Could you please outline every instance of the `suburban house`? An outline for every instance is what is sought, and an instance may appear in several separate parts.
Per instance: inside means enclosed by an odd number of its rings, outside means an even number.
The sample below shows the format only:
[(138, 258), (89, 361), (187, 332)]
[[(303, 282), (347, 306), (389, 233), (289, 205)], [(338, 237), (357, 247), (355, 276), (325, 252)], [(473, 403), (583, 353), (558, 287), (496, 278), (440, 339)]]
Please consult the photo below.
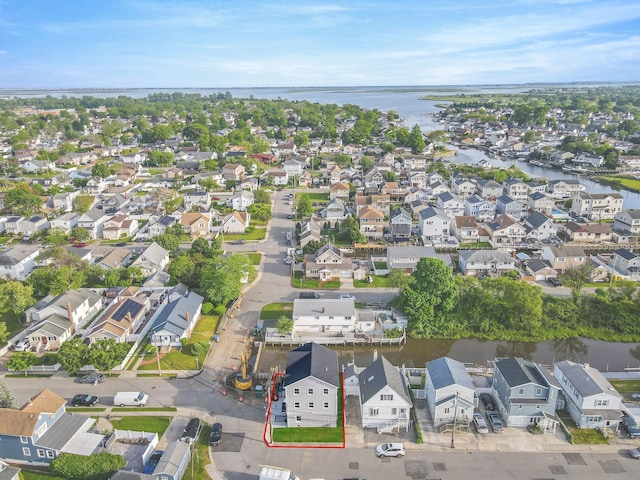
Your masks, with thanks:
[(79, 192), (77, 190), (73, 192), (66, 192), (57, 194), (52, 197), (52, 205), (53, 209), (59, 212), (71, 212), (73, 208), (73, 203)]
[(25, 218), (20, 216), (9, 216), (4, 222), (4, 228), (6, 233), (10, 235), (16, 235), (20, 234), (20, 227), (21, 223), (25, 221)]
[[(73, 328), (69, 329), (71, 334), (99, 312), (103, 305), (102, 296), (87, 289), (82, 289), (78, 290), (70, 290), (57, 296), (49, 295), (37, 302), (34, 306), (27, 309), (25, 313), (27, 322), (40, 325), (39, 322), (45, 321), (51, 317), (63, 318), (70, 322)], [(37, 339), (31, 344), (37, 349), (40, 345), (40, 341)], [(46, 343), (47, 339), (42, 342)]]
[(333, 226), (336, 222), (340, 222), (349, 216), (347, 208), (345, 204), (341, 199), (335, 198), (328, 203), (326, 207), (322, 210), (320, 214), (322, 218), (328, 222)]
[(44, 231), (49, 228), (49, 222), (46, 217), (37, 216), (33, 216), (20, 223), (19, 228), (19, 233), (26, 236), (30, 236)]
[(389, 223), (390, 225), (390, 229), (391, 241), (396, 242), (405, 242), (410, 241), (412, 229), (412, 217), (410, 213), (403, 208), (398, 208), (391, 211)]
[(208, 191), (197, 191), (193, 192), (188, 192), (184, 194), (184, 206), (185, 210), (190, 211), (207, 211), (211, 206), (211, 197)]
[(510, 245), (522, 243), (526, 235), (526, 230), (524, 226), (517, 222), (510, 216), (506, 214), (502, 214), (497, 217), (491, 222), (486, 225), (490, 238), (494, 245), (501, 244), (510, 244)]
[[(131, 259), (133, 255), (132, 250), (124, 247), (116, 247), (109, 250), (102, 258), (98, 257), (96, 260), (96, 264), (107, 270), (115, 269), (127, 266), (131, 263)], [(84, 249), (75, 249), (74, 253), (75, 253)]]
[(130, 266), (140, 268), (144, 276), (148, 277), (159, 271), (163, 270), (169, 264), (169, 253), (163, 248), (155, 242), (152, 242)]
[(450, 235), (451, 218), (443, 211), (435, 207), (429, 207), (424, 209), (420, 210), (418, 221), (418, 228), (422, 236), (425, 241), (447, 241)]
[(305, 277), (310, 278), (318, 278), (322, 281), (327, 281), (332, 279), (347, 278), (351, 278), (352, 273), (352, 264), (351, 259), (345, 258), (337, 247), (331, 243), (327, 243), (321, 247), (312, 255), (306, 256), (304, 267)]
[(274, 168), (266, 172), (266, 178), (271, 179), (271, 183), (275, 186), (283, 186), (289, 184), (289, 177), (288, 172), (282, 170), (278, 168)]
[(375, 208), (380, 211), (386, 216), (390, 216), (390, 208), (391, 202), (390, 195), (386, 194), (369, 194), (371, 195), (356, 194), (355, 200), (356, 208), (356, 214), (358, 214), (362, 208), (366, 206), (370, 206)]
[(496, 198), (496, 210), (497, 214), (506, 214), (518, 220), (522, 219), (526, 216), (527, 210), (527, 201), (522, 202), (518, 201), (507, 195), (502, 195)]
[(610, 219), (614, 219), (618, 213), (622, 211), (624, 196), (618, 192), (606, 193), (593, 193), (581, 192), (576, 194), (572, 198), (572, 204), (570, 210), (571, 215), (577, 217), (585, 217), (591, 220), (597, 221)]
[(156, 480), (181, 480), (187, 470), (191, 456), (191, 445), (187, 442), (176, 441), (168, 444), (165, 448), (153, 472), (152, 478)]
[(476, 191), (476, 184), (464, 176), (453, 179), (452, 184), (452, 189), (455, 194), (459, 196), (463, 200), (470, 196), (474, 195)]
[(498, 407), (501, 414), (506, 420), (506, 425), (510, 427), (525, 427), (536, 424), (545, 432), (550, 431), (555, 432), (558, 420), (555, 414), (560, 392), (560, 386), (556, 380), (546, 368), (535, 363), (519, 358), (511, 358), (495, 360), (492, 392), (498, 400)]
[(150, 344), (166, 350), (173, 347), (180, 348), (182, 338), (190, 338), (192, 332), (200, 317), (202, 305), (204, 298), (194, 292), (190, 292), (186, 295), (178, 298), (167, 303), (158, 314), (149, 332)]
[(462, 200), (456, 195), (448, 191), (438, 194), (436, 198), (437, 199), (436, 204), (437, 208), (444, 212), (448, 217), (452, 218), (460, 215), (464, 215), (464, 204)]
[(515, 200), (525, 204), (527, 203), (527, 198), (529, 194), (529, 185), (525, 182), (521, 180), (516, 178), (510, 177), (503, 182), (503, 194), (508, 196)]
[(350, 189), (349, 184), (343, 182), (340, 182), (330, 185), (329, 190), (329, 196), (330, 200), (337, 198), (344, 200), (349, 200), (349, 195)]
[(628, 209), (620, 212), (616, 214), (613, 226), (614, 230), (627, 234), (636, 235), (640, 235), (640, 209)]
[(242, 179), (246, 174), (246, 170), (244, 166), (239, 164), (228, 163), (223, 166), (222, 170), (223, 178), (226, 180), (233, 180), (237, 181)]
[(92, 239), (101, 238), (104, 225), (107, 217), (103, 210), (93, 207), (79, 217), (77, 227), (86, 229)]
[(150, 238), (154, 238), (159, 235), (167, 233), (167, 228), (171, 227), (176, 224), (178, 220), (174, 216), (168, 215), (164, 215), (158, 219), (154, 222), (150, 222), (148, 230)]
[(477, 220), (481, 222), (492, 220), (495, 216), (496, 208), (495, 204), (477, 195), (471, 195), (465, 199), (464, 208), (464, 215), (473, 217)]
[[(66, 413), (65, 406), (67, 400), (57, 395), (48, 389), (44, 389), (19, 409), (0, 408), (0, 442), (2, 446), (1, 457), (10, 462), (38, 465), (47, 465), (62, 453), (68, 453), (87, 456), (98, 450), (104, 439), (104, 435), (89, 432), (95, 422), (93, 418), (80, 414)], [(0, 478), (11, 478), (1, 476), (5, 472), (0, 472)]]
[(632, 280), (636, 281), (640, 280), (640, 256), (632, 251), (625, 249), (619, 249), (614, 252), (614, 255), (611, 261), (611, 267), (617, 272), (628, 277)]
[(191, 236), (192, 240), (198, 237), (205, 237), (211, 234), (211, 215), (208, 213), (186, 212), (181, 215), (180, 222), (185, 233)]
[(362, 428), (375, 428), (379, 432), (403, 429), (408, 432), (410, 424), (410, 414), (412, 403), (404, 377), (397, 368), (382, 356), (379, 356), (358, 375), (362, 424)]
[(8, 249), (0, 253), (0, 277), (8, 280), (12, 279), (14, 280), (25, 281), (36, 266), (36, 259), (40, 253), (40, 246), (19, 245)]
[(245, 211), (248, 207), (254, 203), (254, 195), (251, 191), (243, 190), (238, 192), (233, 196), (226, 201), (226, 205), (234, 210)]
[(610, 223), (587, 223), (569, 222), (563, 227), (571, 240), (576, 242), (593, 243), (608, 242), (612, 241), (614, 234), (612, 227)]
[(75, 212), (68, 212), (70, 213), (65, 213), (54, 219), (50, 221), (50, 229), (59, 228), (63, 233), (67, 234), (71, 233), (72, 229), (76, 227), (79, 219), (79, 215)]
[(454, 422), (454, 415), (457, 420), (470, 421), (477, 402), (474, 384), (463, 363), (448, 357), (442, 357), (426, 363), (425, 389), (427, 405), (433, 421), (436, 426), (443, 423)]
[(487, 180), (481, 179), (476, 181), (477, 188), (476, 191), (479, 196), (486, 199), (495, 199), (503, 194), (503, 186), (499, 183), (491, 179)]
[(97, 321), (93, 323), (83, 338), (88, 338), (90, 343), (103, 339), (112, 339), (119, 343), (124, 343), (128, 341), (130, 335), (134, 333), (144, 320), (146, 314), (150, 309), (150, 303), (148, 297), (134, 297), (132, 298), (125, 298), (115, 302), (107, 308)]
[(303, 171), (304, 171), (305, 163), (294, 159), (286, 159), (282, 164), (282, 168), (289, 176), (293, 177), (302, 175)]
[(348, 333), (352, 333), (356, 331), (356, 311), (354, 299), (344, 299), (294, 299), (292, 318), (294, 323), (293, 328), (292, 335), (309, 334), (328, 334), (332, 336)]
[(285, 391), (287, 427), (335, 427), (338, 420), (337, 416), (338, 410), (340, 379), (338, 364), (338, 354), (334, 351), (314, 343), (307, 343), (287, 353), (285, 374), (283, 385)]
[(569, 269), (576, 268), (586, 263), (588, 257), (587, 256), (582, 248), (578, 246), (550, 246), (546, 245), (542, 247), (542, 259), (547, 261), (558, 273), (563, 274)]
[(455, 216), (451, 225), (451, 234), (462, 244), (470, 244), (479, 242), (480, 237), (477, 219), (475, 216)]
[(538, 212), (546, 214), (551, 214), (554, 209), (556, 208), (554, 199), (542, 193), (538, 192), (533, 192), (528, 198), (527, 205), (529, 209)]
[(128, 237), (133, 237), (138, 230), (138, 220), (129, 217), (129, 216), (122, 214), (118, 214), (104, 222), (104, 227), (102, 233), (103, 238), (109, 240), (116, 240)]
[(553, 220), (542, 213), (536, 211), (532, 213), (525, 219), (524, 224), (526, 231), (527, 238), (532, 238), (538, 240), (549, 240), (557, 235), (558, 229)]
[(557, 198), (570, 198), (575, 194), (585, 190), (584, 186), (581, 185), (579, 180), (575, 179), (563, 179), (561, 180), (552, 180), (547, 183), (546, 188), (548, 192)]
[(359, 211), (358, 216), (360, 223), (360, 233), (365, 236), (369, 240), (379, 240), (383, 238), (384, 230), (384, 214), (374, 207), (366, 206)]
[(553, 374), (563, 391), (564, 407), (569, 413), (571, 417), (580, 428), (617, 428), (622, 413), (623, 403), (623, 397), (617, 392), (606, 378), (596, 369), (587, 364), (579, 364), (566, 360), (554, 364), (554, 370)]
[(524, 262), (525, 272), (535, 281), (541, 281), (548, 280), (551, 278), (557, 278), (558, 274), (546, 261), (538, 259), (532, 259)]
[(433, 246), (389, 246), (387, 249), (386, 261), (388, 270), (396, 269), (400, 269), (408, 273), (412, 273), (415, 269), (418, 263), (421, 258), (438, 258), (444, 261), (448, 267), (452, 267), (451, 258), (449, 254), (437, 254)]
[(249, 227), (251, 214), (248, 212), (234, 211), (223, 218), (220, 228), (223, 233), (236, 234), (242, 234)]
[(501, 250), (464, 250), (459, 252), (459, 267), (463, 275), (468, 276), (487, 277), (485, 276), (497, 277), (507, 272), (516, 270), (516, 260), (509, 254)]

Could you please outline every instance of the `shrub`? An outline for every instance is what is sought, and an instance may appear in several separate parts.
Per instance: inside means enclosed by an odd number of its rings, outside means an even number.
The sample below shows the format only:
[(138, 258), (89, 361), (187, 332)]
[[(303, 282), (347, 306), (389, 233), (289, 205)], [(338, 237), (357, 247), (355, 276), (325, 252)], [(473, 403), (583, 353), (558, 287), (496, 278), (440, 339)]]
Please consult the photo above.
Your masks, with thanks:
[(194, 343), (191, 347), (191, 351), (193, 355), (199, 355), (205, 353), (206, 353), (209, 348), (209, 343), (205, 341), (201, 341)]
[(117, 455), (105, 452), (89, 455), (88, 457), (84, 456), (72, 454), (62, 454), (51, 462), (50, 469), (54, 474), (73, 480), (107, 480), (115, 470), (122, 468), (127, 463), (121, 455)]
[(201, 309), (203, 314), (208, 315), (214, 308), (213, 304), (211, 302), (207, 302), (202, 305), (202, 309)]

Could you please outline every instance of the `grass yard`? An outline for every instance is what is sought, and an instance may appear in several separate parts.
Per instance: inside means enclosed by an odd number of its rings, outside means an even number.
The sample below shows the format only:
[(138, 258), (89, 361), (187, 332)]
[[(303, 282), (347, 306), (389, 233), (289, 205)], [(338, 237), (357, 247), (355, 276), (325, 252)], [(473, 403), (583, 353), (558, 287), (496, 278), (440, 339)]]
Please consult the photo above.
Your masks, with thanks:
[(297, 192), (296, 195), (296, 205), (297, 201), (300, 197), (306, 196), (312, 204), (314, 203), (329, 202), (329, 193), (311, 192), (306, 193)]
[(111, 419), (110, 422), (116, 429), (125, 430), (151, 432), (157, 432), (160, 438), (168, 427), (172, 419), (170, 416), (127, 416), (122, 418), (119, 420)]
[(595, 177), (594, 180), (610, 185), (624, 187), (634, 191), (640, 191), (640, 180), (635, 178), (624, 176), (604, 176), (600, 177)]
[(266, 228), (259, 228), (251, 229), (250, 227), (249, 231), (243, 234), (225, 234), (224, 237), (225, 242), (230, 241), (241, 239), (248, 240), (263, 240), (266, 236)]
[(22, 480), (65, 480), (65, 477), (57, 476), (49, 473), (32, 471), (22, 469), (18, 476)]
[(211, 428), (209, 424), (204, 424), (197, 442), (192, 450), (193, 463), (190, 461), (186, 470), (183, 478), (188, 479), (203, 479), (210, 478), (204, 467), (210, 463), (208, 440), (210, 436)]
[(598, 430), (585, 428), (579, 429), (567, 411), (558, 410), (556, 413), (561, 419), (573, 437), (573, 444), (592, 445), (600, 445), (598, 444), (606, 445), (609, 443), (602, 433)]
[(67, 407), (65, 408), (66, 412), (79, 413), (85, 413), (89, 412), (93, 413), (98, 412), (102, 412), (106, 411), (106, 407)]
[[(8, 308), (3, 308), (5, 309), (0, 310), (0, 322), (5, 322), (7, 326), (7, 338), (11, 338), (15, 334), (24, 328), (24, 326), (20, 321), (18, 316)], [(0, 346), (4, 345), (8, 342), (1, 342)]]
[(262, 254), (260, 253), (250, 253), (245, 256), (248, 256), (250, 264), (254, 266), (256, 266), (260, 265), (261, 261)]
[[(191, 346), (195, 343), (201, 341), (210, 343), (217, 328), (220, 317), (216, 315), (202, 315), (195, 328), (187, 344), (181, 350), (174, 349), (160, 359), (160, 367), (164, 370), (193, 370), (201, 368), (206, 357), (207, 351), (196, 355), (192, 353)], [(137, 370), (157, 370), (158, 366), (156, 360), (140, 365)], [(145, 360), (155, 360), (155, 352), (145, 355)]]
[(373, 281), (372, 284), (365, 280), (353, 280), (354, 287), (359, 288), (390, 288), (389, 280), (387, 275), (382, 276), (378, 276), (372, 275), (371, 277)]
[(265, 320), (276, 320), (280, 317), (284, 315), (289, 317), (292, 315), (293, 303), (289, 302), (282, 302), (278, 303), (274, 303), (268, 304), (263, 307), (260, 315), (260, 319)]
[[(147, 412), (151, 411), (166, 412), (176, 412), (178, 408), (174, 407), (144, 407), (144, 410)], [(141, 407), (114, 407), (111, 411), (112, 413), (123, 412), (139, 412)]]
[(620, 393), (640, 393), (640, 380), (610, 380), (611, 385)]
[(303, 272), (299, 271), (294, 271), (294, 281), (292, 286), (295, 288), (301, 288), (305, 289), (308, 288), (312, 289), (316, 289), (320, 288), (318, 279), (311, 279), (303, 277)]

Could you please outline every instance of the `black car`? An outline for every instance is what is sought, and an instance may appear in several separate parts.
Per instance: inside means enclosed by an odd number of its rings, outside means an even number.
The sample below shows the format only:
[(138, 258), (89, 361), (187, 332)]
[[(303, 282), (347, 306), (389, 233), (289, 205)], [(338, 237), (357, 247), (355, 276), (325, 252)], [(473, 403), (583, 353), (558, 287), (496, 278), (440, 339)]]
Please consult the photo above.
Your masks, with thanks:
[(200, 429), (200, 420), (197, 418), (192, 418), (184, 429), (183, 434), (181, 441), (186, 442), (190, 444), (194, 443), (197, 439)]
[(238, 239), (240, 240), (236, 240), (230, 243), (233, 245), (243, 245), (245, 244), (245, 240), (243, 239)]
[(214, 446), (218, 445), (221, 441), (222, 437), (222, 424), (220, 423), (214, 423), (211, 428), (211, 432), (209, 441), (209, 445)]
[(85, 394), (77, 394), (72, 398), (71, 403), (74, 407), (81, 406), (86, 406), (90, 407), (95, 405), (98, 401), (98, 398), (96, 396)]
[(319, 297), (319, 295), (317, 293), (313, 292), (300, 292), (299, 297), (301, 299), (318, 299)]
[(92, 374), (85, 375), (81, 377), (79, 377), (78, 382), (84, 384), (95, 384), (104, 382), (106, 378), (104, 374), (98, 373), (90, 373)]
[(621, 419), (621, 425), (623, 429), (627, 434), (631, 438), (640, 438), (640, 428), (633, 417), (625, 415)]
[(127, 243), (128, 242), (125, 241), (121, 242), (115, 243), (115, 246), (123, 247), (127, 245)]
[(480, 393), (479, 397), (486, 411), (487, 410), (496, 410), (496, 405), (494, 400), (490, 393)]
[(553, 277), (548, 279), (549, 283), (553, 285), (555, 287), (561, 286), (562, 284), (562, 282), (558, 279)]

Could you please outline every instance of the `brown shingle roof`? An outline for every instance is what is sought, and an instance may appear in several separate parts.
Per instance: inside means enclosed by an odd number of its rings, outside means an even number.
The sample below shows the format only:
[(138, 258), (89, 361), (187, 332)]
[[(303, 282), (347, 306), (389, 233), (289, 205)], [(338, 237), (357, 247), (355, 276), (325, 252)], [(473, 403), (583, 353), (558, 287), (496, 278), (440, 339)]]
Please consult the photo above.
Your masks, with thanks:
[(25, 412), (44, 413), (54, 413), (66, 404), (66, 400), (56, 394), (48, 389), (45, 389), (31, 399), (20, 409)]

